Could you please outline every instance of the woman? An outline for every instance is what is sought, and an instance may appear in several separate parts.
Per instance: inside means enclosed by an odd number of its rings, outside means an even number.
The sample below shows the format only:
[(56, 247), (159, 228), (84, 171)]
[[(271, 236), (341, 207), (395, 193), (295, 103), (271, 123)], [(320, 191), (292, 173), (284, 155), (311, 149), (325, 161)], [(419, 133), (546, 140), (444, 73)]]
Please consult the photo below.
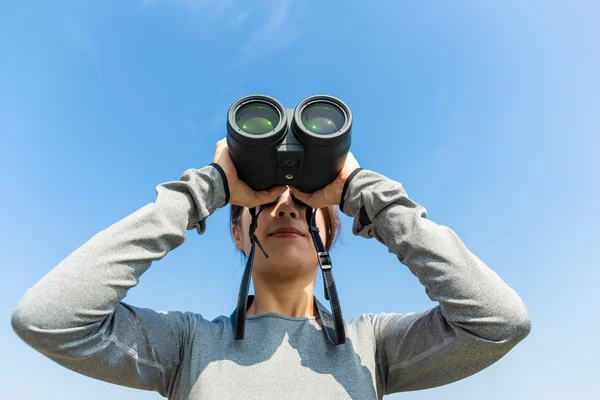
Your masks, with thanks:
[[(157, 200), (94, 236), (27, 291), (13, 314), (12, 325), (20, 337), (52, 360), (77, 372), (112, 383), (157, 392), (171, 399), (380, 399), (385, 394), (440, 386), (466, 377), (496, 362), (528, 334), (530, 327), (529, 315), (518, 295), (468, 250), (452, 230), (427, 221), (425, 209), (409, 199), (400, 184), (374, 172), (361, 169), (351, 153), (336, 181), (310, 196), (293, 190), (293, 196), (317, 210), (317, 223), (324, 242), (331, 246), (335, 233), (334, 205), (354, 219), (353, 234), (382, 241), (420, 280), (430, 298), (440, 304), (424, 313), (394, 314), (369, 314), (345, 323), (347, 342), (334, 346), (325, 339), (319, 316), (327, 312), (313, 297), (317, 269), (316, 254), (301, 207), (293, 200), (289, 188), (278, 187), (265, 192), (255, 192), (239, 180), (224, 140), (218, 142), (213, 165), (186, 171), (180, 180), (157, 186)], [(203, 234), (207, 217), (228, 203), (232, 204), (232, 232), (237, 248), (249, 254), (249, 208), (269, 204), (260, 214), (255, 234), (268, 256), (256, 251), (253, 276), (255, 297), (249, 301), (244, 340), (234, 340), (232, 318), (222, 315), (211, 322), (192, 312), (159, 313), (120, 302), (152, 263), (183, 243), (186, 231), (195, 228)]]

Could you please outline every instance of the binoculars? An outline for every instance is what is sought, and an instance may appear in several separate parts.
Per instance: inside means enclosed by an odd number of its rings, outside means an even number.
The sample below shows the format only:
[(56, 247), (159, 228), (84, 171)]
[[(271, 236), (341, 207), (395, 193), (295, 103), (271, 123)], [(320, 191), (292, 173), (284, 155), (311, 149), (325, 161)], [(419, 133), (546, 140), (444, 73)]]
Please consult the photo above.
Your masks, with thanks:
[(350, 109), (340, 100), (332, 96), (318, 95), (305, 98), (294, 109), (287, 109), (276, 99), (263, 95), (251, 95), (238, 99), (229, 109), (227, 119), (227, 142), (232, 160), (236, 168), (239, 178), (256, 191), (266, 190), (274, 186), (292, 186), (303, 192), (311, 193), (324, 187), (335, 179), (343, 167), (351, 142), (352, 115)]

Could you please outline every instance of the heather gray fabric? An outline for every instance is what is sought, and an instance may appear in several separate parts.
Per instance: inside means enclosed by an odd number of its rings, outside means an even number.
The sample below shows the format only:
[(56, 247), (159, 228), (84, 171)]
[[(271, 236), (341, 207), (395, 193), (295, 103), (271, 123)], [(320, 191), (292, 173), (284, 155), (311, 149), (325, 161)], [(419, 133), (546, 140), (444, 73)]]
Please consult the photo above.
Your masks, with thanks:
[(201, 235), (206, 229), (205, 221), (216, 209), (225, 206), (225, 183), (214, 166), (186, 171), (180, 180), (158, 185), (156, 200), (91, 238), (27, 291), (13, 313), (12, 327), (24, 341), (54, 361), (84, 375), (121, 385), (155, 391), (171, 399), (380, 399), (384, 394), (435, 387), (467, 377), (497, 361), (527, 335), (530, 329), (529, 315), (519, 296), (467, 249), (452, 230), (427, 220), (425, 209), (409, 199), (400, 184), (372, 171), (361, 170), (350, 181), (344, 196), (343, 212), (354, 218), (353, 234), (382, 241), (423, 284), (429, 297), (440, 305), (425, 312), (402, 314), (369, 314), (347, 322), (347, 343), (336, 347), (327, 342), (316, 318), (295, 318), (269, 313), (248, 317), (244, 341), (234, 341), (229, 317), (222, 316), (210, 321), (193, 312), (160, 312), (132, 306), (122, 301), (150, 265), (184, 242), (186, 231), (196, 228)]

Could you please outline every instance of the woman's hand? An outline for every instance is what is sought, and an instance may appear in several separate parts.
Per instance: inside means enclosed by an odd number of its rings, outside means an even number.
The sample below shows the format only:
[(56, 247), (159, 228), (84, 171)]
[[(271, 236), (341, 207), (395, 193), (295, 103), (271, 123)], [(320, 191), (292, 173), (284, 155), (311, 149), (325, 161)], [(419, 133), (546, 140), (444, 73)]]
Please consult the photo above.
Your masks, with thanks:
[(230, 156), (228, 147), (225, 137), (216, 143), (216, 151), (214, 157), (214, 162), (218, 164), (224, 171), (227, 178), (230, 194), (229, 204), (239, 205), (250, 208), (275, 201), (277, 197), (287, 190), (287, 186), (274, 187), (268, 190), (257, 192), (252, 189), (245, 183), (238, 178), (237, 172), (234, 164)]
[(334, 181), (320, 190), (318, 190), (311, 194), (303, 193), (296, 189), (292, 188), (295, 197), (309, 206), (316, 209), (334, 205), (339, 205), (341, 201), (341, 197), (345, 182), (351, 173), (361, 166), (350, 151), (347, 155), (344, 166)]

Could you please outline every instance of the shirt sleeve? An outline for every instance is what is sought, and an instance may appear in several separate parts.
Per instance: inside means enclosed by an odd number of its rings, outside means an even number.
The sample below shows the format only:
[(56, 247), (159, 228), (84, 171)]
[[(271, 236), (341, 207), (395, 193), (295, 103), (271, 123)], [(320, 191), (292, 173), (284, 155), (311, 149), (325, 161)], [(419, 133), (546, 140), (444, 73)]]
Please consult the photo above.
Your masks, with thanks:
[(406, 265), (424, 287), (429, 298), (439, 304), (426, 312), (402, 314), (398, 313), (370, 314), (376, 345), (378, 369), (385, 394), (431, 388), (457, 381), (484, 369), (497, 361), (530, 333), (530, 317), (521, 299), (499, 276), (468, 250), (455, 233), (447, 227), (436, 224), (426, 218), (426, 210), (409, 198), (401, 184), (372, 171), (358, 169), (349, 179), (343, 193), (342, 211), (353, 218), (353, 234), (366, 238), (374, 238), (382, 243)]
[(70, 255), (25, 293), (12, 315), (12, 326), (16, 333), (33, 348), (61, 365), (84, 375), (112, 383), (140, 389), (156, 391), (165, 397), (169, 395), (180, 360), (182, 347), (196, 316), (190, 313), (165, 313), (134, 307), (122, 302), (129, 289), (137, 285), (140, 277), (151, 265), (184, 242), (186, 231), (196, 228), (200, 234), (204, 232), (206, 218), (227, 202), (227, 180), (218, 166), (211, 165), (200, 169), (189, 169), (179, 180), (158, 185), (156, 200), (97, 234)]

